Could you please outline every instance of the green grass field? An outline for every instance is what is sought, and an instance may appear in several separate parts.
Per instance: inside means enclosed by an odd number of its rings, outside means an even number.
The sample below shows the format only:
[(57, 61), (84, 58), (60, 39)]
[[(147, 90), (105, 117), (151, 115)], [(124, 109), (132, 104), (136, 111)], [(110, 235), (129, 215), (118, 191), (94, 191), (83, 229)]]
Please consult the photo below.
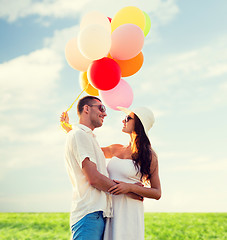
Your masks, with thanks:
[[(151, 239), (160, 240), (189, 240), (187, 239), (196, 240), (204, 240), (215, 239), (222, 240), (227, 239), (227, 213), (145, 213), (145, 239), (147, 240)], [(0, 213), (0, 240), (70, 240), (69, 217), (69, 213)]]

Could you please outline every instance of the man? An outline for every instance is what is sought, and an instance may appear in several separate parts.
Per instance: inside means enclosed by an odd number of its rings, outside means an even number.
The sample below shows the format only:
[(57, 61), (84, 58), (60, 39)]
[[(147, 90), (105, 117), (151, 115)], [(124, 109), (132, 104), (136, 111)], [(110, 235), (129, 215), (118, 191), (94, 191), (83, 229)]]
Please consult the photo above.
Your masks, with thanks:
[[(104, 117), (107, 116), (105, 107), (99, 98), (92, 96), (87, 96), (79, 100), (77, 107), (77, 113), (79, 117), (79, 125), (74, 129), (66, 125), (63, 126), (67, 132), (70, 132), (67, 137), (65, 152), (66, 165), (73, 187), (73, 198), (70, 221), (73, 239), (81, 240), (83, 239), (102, 240), (105, 227), (105, 217), (112, 217), (112, 204), (111, 197), (107, 192), (109, 188), (117, 184), (110, 179), (109, 180), (106, 165), (105, 158), (101, 149), (96, 140), (95, 136), (92, 131), (96, 128), (102, 126)], [(134, 199), (143, 200), (139, 195), (132, 193), (127, 193), (128, 196)], [(63, 113), (60, 120), (68, 123), (69, 121), (67, 113)]]
[(78, 101), (77, 112), (79, 119), (79, 125), (67, 134), (65, 153), (66, 165), (69, 176), (73, 186), (73, 198), (70, 221), (73, 239), (99, 240), (102, 239), (105, 226), (105, 217), (111, 217), (112, 215), (111, 197), (107, 192), (109, 188), (116, 184), (112, 180), (108, 178), (108, 174), (106, 168), (105, 158), (101, 149), (96, 140), (95, 136), (92, 131), (97, 128), (102, 126), (104, 118), (107, 116), (105, 107), (99, 99), (93, 96), (86, 96)]

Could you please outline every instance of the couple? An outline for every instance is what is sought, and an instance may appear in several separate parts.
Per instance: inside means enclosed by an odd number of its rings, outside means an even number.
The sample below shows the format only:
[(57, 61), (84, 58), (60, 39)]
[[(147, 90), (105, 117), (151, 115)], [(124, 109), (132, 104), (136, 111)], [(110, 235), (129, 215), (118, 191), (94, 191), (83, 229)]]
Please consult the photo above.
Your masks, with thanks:
[[(73, 196), (70, 220), (72, 235), (72, 239), (83, 240), (144, 240), (144, 222), (143, 199), (145, 197), (156, 199), (158, 200), (161, 196), (161, 189), (158, 171), (158, 160), (156, 155), (151, 146), (147, 135), (154, 122), (153, 112), (146, 108), (138, 108), (133, 111), (123, 108), (118, 108), (128, 114), (123, 121), (123, 127), (122, 131), (130, 135), (130, 141), (128, 146), (124, 146), (119, 144), (114, 144), (101, 149), (93, 133), (94, 129), (102, 126), (104, 118), (107, 116), (105, 107), (99, 98), (92, 96), (86, 96), (79, 100), (77, 107), (77, 113), (79, 117), (79, 123), (71, 132), (71, 128), (67, 126), (63, 127), (68, 131), (65, 149), (66, 166), (73, 188)], [(69, 119), (67, 113), (63, 113), (60, 120), (68, 123)], [(144, 187), (142, 183), (149, 183), (149, 186)], [(107, 166), (105, 157), (110, 159)]]

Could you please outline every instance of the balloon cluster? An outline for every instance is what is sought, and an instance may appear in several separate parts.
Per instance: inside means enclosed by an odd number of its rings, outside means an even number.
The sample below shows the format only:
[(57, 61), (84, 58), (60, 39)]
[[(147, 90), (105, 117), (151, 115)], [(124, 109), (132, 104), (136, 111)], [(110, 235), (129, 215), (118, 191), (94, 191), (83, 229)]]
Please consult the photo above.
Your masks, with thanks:
[(138, 8), (137, 7), (129, 6), (118, 11), (112, 19), (99, 12), (95, 11), (90, 12), (83, 17), (80, 24), (80, 30), (78, 36), (68, 41), (65, 50), (65, 54), (68, 64), (73, 68), (80, 71), (80, 85), (88, 94), (96, 96), (100, 95), (104, 103), (109, 107), (117, 111), (117, 106), (128, 107), (132, 104), (133, 98), (133, 92), (128, 82), (122, 79), (122, 77), (129, 77), (139, 71), (143, 64), (144, 59), (142, 51), (145, 36), (147, 35), (150, 29), (151, 23), (149, 16)]

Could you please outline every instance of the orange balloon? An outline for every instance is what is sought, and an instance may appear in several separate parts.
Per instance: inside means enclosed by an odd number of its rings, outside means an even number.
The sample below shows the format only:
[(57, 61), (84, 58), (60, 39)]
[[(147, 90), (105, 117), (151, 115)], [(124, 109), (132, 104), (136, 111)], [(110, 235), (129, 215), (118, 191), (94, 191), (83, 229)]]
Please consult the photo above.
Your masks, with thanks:
[(87, 72), (81, 72), (80, 75), (80, 85), (82, 89), (85, 89), (87, 86), (88, 84), (88, 88), (84, 91), (90, 95), (97, 96), (99, 95), (99, 94), (98, 90), (91, 85), (88, 80), (87, 76)]
[(107, 57), (113, 59), (111, 55), (110, 54), (109, 52), (107, 56)]
[(143, 54), (141, 51), (136, 57), (126, 60), (118, 60), (114, 59), (118, 64), (120, 66), (121, 70), (122, 77), (127, 77), (132, 75), (139, 71), (143, 64), (144, 59)]

